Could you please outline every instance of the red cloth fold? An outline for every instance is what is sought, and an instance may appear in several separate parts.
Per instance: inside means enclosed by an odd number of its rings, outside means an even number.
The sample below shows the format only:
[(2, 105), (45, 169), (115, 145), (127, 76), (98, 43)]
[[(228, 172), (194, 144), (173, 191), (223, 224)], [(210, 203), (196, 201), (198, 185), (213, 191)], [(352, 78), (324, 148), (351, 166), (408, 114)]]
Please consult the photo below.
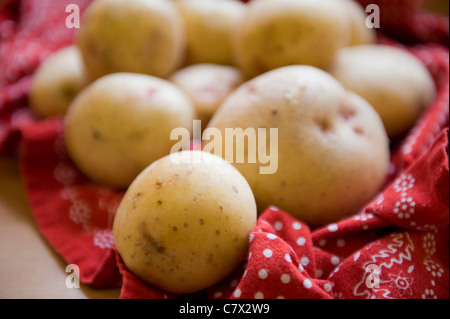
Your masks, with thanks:
[[(310, 229), (305, 223), (274, 207), (269, 207), (258, 219), (257, 225), (250, 235), (248, 253), (240, 266), (225, 280), (199, 293), (206, 298), (449, 298), (449, 292), (449, 233), (448, 119), (449, 79), (448, 46), (442, 41), (441, 34), (448, 36), (448, 20), (419, 14), (417, 10), (420, 1), (398, 1), (373, 0), (383, 9), (382, 31), (396, 40), (394, 41), (380, 34), (380, 42), (398, 46), (416, 55), (430, 70), (438, 89), (438, 96), (409, 133), (393, 147), (390, 172), (385, 188), (357, 214), (318, 229)], [(63, 119), (58, 117), (37, 121), (28, 106), (27, 98), (32, 73), (42, 60), (52, 52), (71, 43), (74, 30), (65, 27), (65, 4), (77, 3), (83, 11), (90, 1), (86, 0), (51, 1), (9, 0), (0, 9), (0, 154), (8, 156), (18, 155), (23, 180), (33, 216), (40, 230), (49, 243), (67, 263), (79, 265), (81, 281), (96, 287), (122, 287), (120, 298), (180, 298), (145, 283), (129, 272), (115, 249), (111, 231), (114, 214), (123, 195), (122, 191), (110, 189), (91, 183), (75, 166), (66, 152), (63, 135)], [(400, 5), (402, 12), (401, 21), (392, 20)], [(426, 24), (417, 25), (417, 19), (428, 19)], [(406, 47), (412, 40), (420, 44)]]
[(77, 264), (80, 269), (80, 281), (98, 287), (120, 287), (121, 279), (116, 264), (113, 239), (111, 230), (116, 209), (123, 195), (120, 191), (111, 190), (94, 184), (87, 180), (74, 165), (66, 152), (64, 141), (62, 119), (57, 118), (51, 120), (35, 123), (31, 123), (21, 128), (22, 138), (20, 163), (21, 173), (33, 216), (42, 234), (56, 251), (61, 255), (68, 264)]

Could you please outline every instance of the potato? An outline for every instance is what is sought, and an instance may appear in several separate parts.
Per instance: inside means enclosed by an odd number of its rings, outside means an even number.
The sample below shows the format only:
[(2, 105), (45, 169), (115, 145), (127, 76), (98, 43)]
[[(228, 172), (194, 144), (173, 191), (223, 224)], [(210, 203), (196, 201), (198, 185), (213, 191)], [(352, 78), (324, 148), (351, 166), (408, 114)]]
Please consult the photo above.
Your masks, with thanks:
[(199, 291), (219, 282), (232, 272), (241, 262), (245, 256), (248, 246), (249, 233), (256, 225), (257, 214), (255, 200), (247, 181), (234, 167), (219, 157), (202, 151), (182, 151), (163, 157), (149, 166), (136, 178), (127, 191), (119, 207), (114, 221), (113, 230), (114, 241), (118, 251), (128, 269), (143, 280), (167, 291), (181, 294)]
[(84, 60), (90, 75), (94, 79), (107, 74), (117, 72), (127, 72), (142, 73), (164, 78), (179, 67), (182, 63), (184, 58), (186, 41), (183, 19), (172, 1), (160, 0), (98, 0), (91, 3), (84, 14), (79, 31), (76, 35), (76, 42), (80, 48)]
[(367, 100), (376, 110), (379, 114), (391, 139), (397, 139), (404, 135), (414, 124), (423, 112), (432, 102), (436, 94), (436, 89), (432, 77), (422, 62), (410, 53), (402, 49), (385, 45), (363, 45), (340, 49), (330, 69), (330, 73), (342, 83), (346, 88), (355, 92)]
[(192, 122), (195, 116), (195, 109), (188, 96), (179, 88), (170, 82), (150, 75), (130, 73), (114, 73), (102, 77), (95, 81), (79, 93), (69, 108), (65, 118), (65, 139), (70, 156), (83, 173), (93, 181), (100, 184), (116, 188), (126, 188), (142, 170), (155, 160), (170, 153), (171, 148), (175, 142), (170, 140), (171, 131), (175, 128), (181, 127), (192, 131)]
[(209, 63), (233, 65), (234, 61), (231, 45), (231, 34), (234, 27), (237, 22), (242, 16), (246, 7), (243, 3), (237, 0), (178, 0), (176, 2), (184, 19), (186, 28), (187, 40), (187, 57), (186, 61), (188, 64)]
[(350, 40), (351, 28), (347, 18), (345, 9), (335, 0), (258, 0), (249, 3), (245, 14), (234, 33), (233, 48), (237, 64), (249, 78), (279, 67), (296, 64), (306, 64), (321, 68), (326, 68), (333, 58), (336, 51), (347, 44)]
[[(232, 163), (249, 182), (255, 196), (259, 213), (272, 204), (312, 226), (318, 226), (333, 222), (356, 212), (378, 192), (384, 183), (389, 161), (389, 144), (383, 125), (377, 113), (365, 100), (353, 93), (345, 90), (341, 84), (325, 71), (311, 66), (286, 66), (268, 72), (246, 82), (230, 95), (219, 108), (206, 128), (216, 128), (220, 130), (222, 138), (227, 138), (227, 128), (257, 129), (262, 128), (276, 128), (278, 132), (277, 143), (272, 143), (272, 134), (266, 134), (266, 139), (258, 140), (256, 147), (245, 141), (245, 131), (236, 133), (232, 149), (237, 158)], [(278, 161), (277, 170), (262, 174), (261, 168), (268, 165), (260, 154), (269, 154), (271, 161)], [(237, 161), (238, 155), (248, 159), (252, 159), (250, 150), (257, 148), (258, 153), (253, 164), (251, 160)], [(222, 156), (226, 157), (229, 151), (222, 139)]]
[(197, 119), (201, 120), (202, 128), (204, 128), (218, 107), (231, 92), (243, 83), (244, 79), (242, 73), (238, 68), (231, 66), (206, 63), (201, 63), (185, 67), (175, 72), (169, 79), (184, 90), (188, 94), (192, 100), (196, 109)]
[(363, 7), (355, 0), (339, 0), (344, 8), (351, 24), (351, 34), (348, 46), (368, 44), (375, 44), (377, 39), (375, 29), (366, 27), (366, 23), (367, 15)]
[(75, 97), (88, 83), (86, 71), (77, 46), (71, 45), (56, 51), (46, 58), (36, 70), (33, 75), (29, 98), (30, 107), (34, 112), (38, 118), (45, 118), (53, 116), (64, 115), (71, 102)]

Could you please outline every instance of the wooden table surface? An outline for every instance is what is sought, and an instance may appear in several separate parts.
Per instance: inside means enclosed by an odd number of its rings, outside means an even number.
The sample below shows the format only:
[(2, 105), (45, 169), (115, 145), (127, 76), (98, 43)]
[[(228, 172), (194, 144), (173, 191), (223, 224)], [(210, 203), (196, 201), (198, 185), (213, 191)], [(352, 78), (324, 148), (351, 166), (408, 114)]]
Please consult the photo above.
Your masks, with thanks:
[(23, 185), (19, 173), (17, 158), (0, 158), (0, 299), (78, 299), (82, 298), (99, 299), (114, 299), (119, 297), (120, 289), (97, 289), (81, 284), (80, 288), (67, 288), (65, 283), (68, 275), (65, 271), (67, 265), (61, 257), (57, 254), (41, 235), (35, 223), (25, 196)]

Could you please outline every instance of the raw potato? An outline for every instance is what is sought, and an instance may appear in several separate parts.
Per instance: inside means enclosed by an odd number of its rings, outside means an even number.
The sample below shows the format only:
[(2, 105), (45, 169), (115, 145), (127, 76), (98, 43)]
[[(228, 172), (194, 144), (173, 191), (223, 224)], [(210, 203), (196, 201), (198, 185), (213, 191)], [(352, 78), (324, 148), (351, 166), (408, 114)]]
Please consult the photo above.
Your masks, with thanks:
[(243, 83), (244, 79), (241, 71), (237, 67), (215, 64), (203, 63), (188, 66), (177, 71), (169, 79), (182, 88), (191, 98), (196, 108), (197, 119), (201, 120), (202, 128), (205, 127), (214, 113), (220, 105), (231, 92)]
[(148, 75), (128, 73), (114, 73), (100, 78), (94, 82), (81, 92), (70, 106), (65, 119), (65, 136), (68, 152), (81, 171), (94, 182), (116, 188), (126, 188), (140, 172), (152, 162), (170, 153), (171, 147), (177, 141), (171, 141), (170, 136), (172, 129), (180, 127), (192, 130), (192, 122), (195, 116), (195, 110), (188, 96), (179, 88), (168, 81)]
[(76, 37), (76, 42), (79, 46), (90, 76), (94, 79), (107, 74), (117, 72), (129, 72), (142, 73), (162, 77), (166, 77), (183, 63), (185, 51), (185, 32), (183, 20), (181, 15), (172, 1), (160, 0), (97, 0), (90, 5), (84, 14), (79, 31)]
[(436, 94), (435, 84), (429, 72), (420, 60), (405, 50), (387, 45), (362, 45), (341, 49), (337, 54), (333, 65), (330, 69), (330, 73), (342, 83), (346, 88), (355, 92), (367, 100), (376, 110), (379, 114), (391, 139), (399, 138), (411, 128), (423, 112), (432, 102)]
[(249, 234), (256, 225), (257, 212), (254, 197), (246, 180), (234, 167), (220, 157), (200, 151), (184, 151), (179, 153), (173, 153), (153, 163), (140, 174), (128, 189), (119, 207), (114, 221), (113, 232), (116, 247), (128, 269), (140, 278), (169, 292), (180, 293), (190, 293), (202, 290), (222, 280), (238, 266), (245, 256), (248, 246)]
[(53, 116), (64, 115), (71, 102), (75, 97), (88, 83), (86, 71), (77, 46), (72, 45), (61, 49), (50, 55), (36, 70), (33, 76), (30, 92), (30, 107), (39, 118), (45, 118)]
[[(263, 74), (245, 83), (227, 98), (212, 118), (208, 126), (218, 128), (224, 137), (226, 128), (278, 128), (278, 149), (267, 148), (267, 154), (278, 153), (278, 170), (272, 174), (260, 174), (260, 168), (267, 166), (258, 156), (256, 163), (235, 161), (234, 165), (248, 181), (253, 190), (260, 213), (270, 205), (274, 205), (313, 226), (323, 225), (338, 220), (356, 212), (380, 190), (384, 182), (389, 162), (389, 148), (387, 136), (379, 116), (369, 104), (359, 96), (345, 90), (340, 83), (323, 70), (310, 66), (287, 66)], [(248, 154), (249, 148), (247, 142), (240, 152), (235, 139), (234, 152)], [(225, 148), (221, 154), (228, 153)]]
[(375, 29), (366, 27), (366, 21), (367, 15), (363, 7), (355, 0), (339, 0), (344, 8), (347, 12), (348, 18), (351, 24), (351, 33), (350, 40), (348, 46), (368, 44), (376, 44), (376, 34)]
[(321, 68), (327, 67), (333, 58), (336, 51), (347, 44), (350, 39), (351, 27), (346, 16), (345, 9), (335, 0), (260, 0), (250, 2), (244, 16), (234, 32), (234, 52), (237, 64), (250, 77), (254, 76), (279, 67), (297, 64), (306, 64)]
[(241, 18), (245, 10), (245, 4), (237, 0), (178, 0), (176, 2), (185, 21), (187, 38), (187, 58), (186, 62), (189, 64), (204, 63), (210, 63), (230, 65), (234, 65), (234, 60), (231, 45), (231, 37), (232, 31), (235, 25)]

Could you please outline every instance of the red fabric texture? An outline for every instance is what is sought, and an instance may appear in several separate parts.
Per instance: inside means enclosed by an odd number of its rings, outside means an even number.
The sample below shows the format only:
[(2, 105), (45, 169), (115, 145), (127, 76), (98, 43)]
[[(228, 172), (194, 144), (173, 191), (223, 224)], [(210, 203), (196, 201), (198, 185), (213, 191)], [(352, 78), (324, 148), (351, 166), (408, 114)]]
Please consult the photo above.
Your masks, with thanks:
[(443, 16), (439, 16), (421, 10), (421, 5), (435, 0), (356, 0), (365, 8), (372, 4), (378, 5), (380, 12), (380, 26), (385, 34), (404, 43), (414, 44), (425, 43), (438, 43), (447, 46), (449, 45), (449, 22), (448, 17)]
[[(438, 89), (438, 96), (407, 135), (393, 146), (391, 166), (385, 188), (357, 214), (317, 229), (310, 229), (305, 223), (274, 207), (269, 207), (258, 219), (257, 225), (250, 235), (248, 252), (240, 266), (223, 281), (200, 293), (206, 298), (407, 298), (449, 298), (449, 171), (448, 148), (449, 77), (448, 46), (441, 38), (441, 32), (448, 39), (448, 19), (420, 14), (417, 7), (422, 1), (371, 1), (389, 13), (383, 19), (379, 42), (399, 46), (417, 56), (430, 70)], [(121, 298), (180, 298), (147, 284), (128, 271), (120, 256), (115, 249), (111, 229), (117, 207), (124, 192), (110, 189), (91, 183), (75, 166), (66, 152), (64, 141), (63, 118), (57, 117), (44, 120), (36, 120), (28, 105), (27, 96), (32, 73), (42, 60), (52, 52), (71, 43), (74, 30), (65, 27), (65, 5), (77, 2), (83, 10), (90, 1), (9, 0), (0, 9), (0, 154), (4, 156), (17, 156), (31, 210), (40, 231), (57, 253), (69, 264), (78, 264), (81, 282), (100, 288), (121, 287)], [(427, 24), (417, 25), (417, 17), (425, 17)], [(406, 21), (400, 25), (399, 16)], [(403, 15), (395, 14), (400, 9)]]
[(111, 231), (115, 212), (123, 195), (121, 191), (116, 191), (95, 185), (85, 178), (73, 164), (66, 152), (63, 134), (62, 118), (56, 118), (51, 120), (40, 122), (33, 122), (23, 126), (21, 130), (22, 136), (20, 163), (21, 170), (33, 216), (42, 234), (68, 264), (77, 264), (80, 269), (80, 281), (96, 287), (117, 287), (122, 283), (116, 264), (113, 239)]

